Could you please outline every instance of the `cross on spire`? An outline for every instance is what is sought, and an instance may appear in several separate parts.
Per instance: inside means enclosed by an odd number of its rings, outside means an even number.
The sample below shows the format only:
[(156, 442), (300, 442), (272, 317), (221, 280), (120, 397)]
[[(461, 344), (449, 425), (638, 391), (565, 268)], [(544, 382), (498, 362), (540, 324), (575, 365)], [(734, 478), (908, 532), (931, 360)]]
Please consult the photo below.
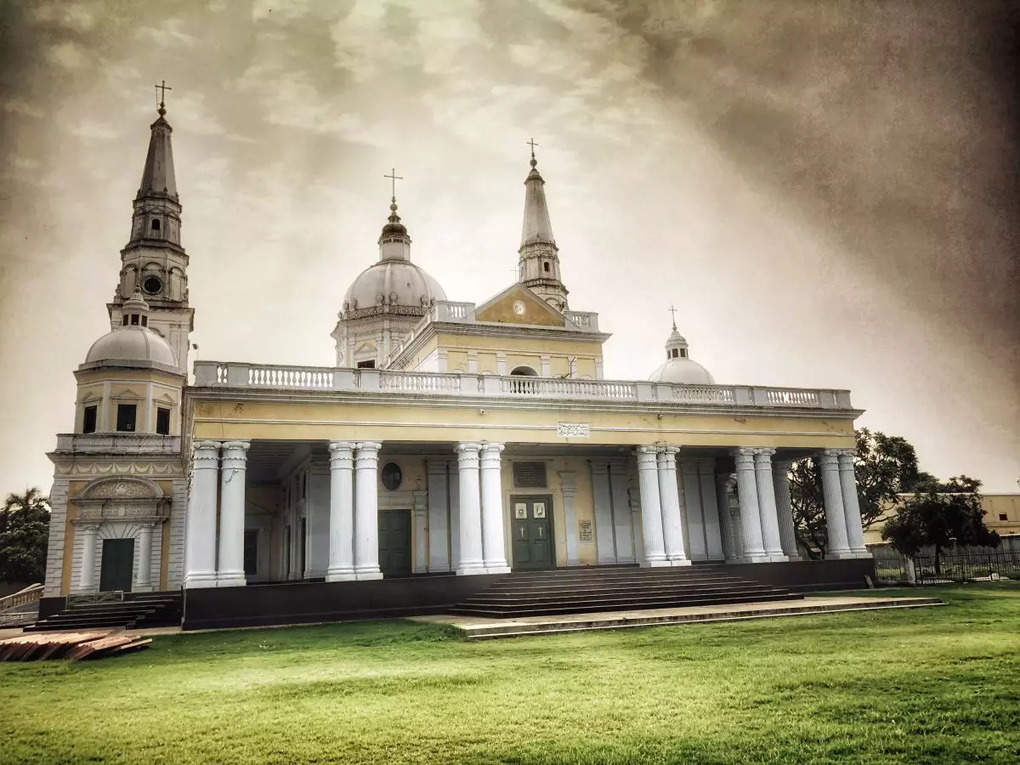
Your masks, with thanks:
[(162, 117), (165, 113), (165, 92), (168, 90), (172, 90), (173, 88), (165, 84), (165, 79), (163, 79), (160, 84), (154, 85), (154, 88), (160, 91), (160, 95), (158, 112)]
[(678, 309), (671, 305), (669, 309), (668, 309), (672, 316), (672, 328), (675, 332), (677, 329), (677, 324), (676, 326), (675, 316)]
[(525, 143), (531, 146), (531, 160), (530, 162), (532, 167), (536, 166), (537, 162), (534, 151), (535, 147), (539, 145), (531, 138)]
[(391, 193), (392, 201), (395, 202), (395, 181), (405, 179), (401, 176), (395, 176), (395, 168), (391, 168), (391, 174), (384, 174), (384, 177), (391, 179)]

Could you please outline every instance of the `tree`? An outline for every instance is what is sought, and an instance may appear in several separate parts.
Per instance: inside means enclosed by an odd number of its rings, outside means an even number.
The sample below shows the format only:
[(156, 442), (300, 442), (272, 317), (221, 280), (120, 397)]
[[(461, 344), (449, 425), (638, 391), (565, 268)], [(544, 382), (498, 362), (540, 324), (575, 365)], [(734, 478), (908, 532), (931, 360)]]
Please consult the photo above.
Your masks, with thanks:
[[(855, 430), (856, 450), (854, 465), (863, 528), (867, 529), (881, 518), (900, 493), (912, 491), (924, 474), (919, 473), (916, 454), (913, 446), (900, 436), (889, 436), (877, 431), (862, 428)], [(827, 536), (820, 474), (813, 460), (809, 458), (793, 463), (791, 474), (791, 496), (796, 538), (811, 558), (824, 558), (827, 545)]]
[(935, 571), (941, 573), (940, 557), (942, 550), (957, 544), (962, 545), (997, 547), (1000, 543), (999, 535), (986, 527), (979, 489), (981, 484), (978, 480), (962, 475), (943, 483), (934, 479), (926, 480), (886, 523), (882, 535), (901, 554), (911, 558), (925, 547), (934, 547)]
[(0, 581), (17, 582), (40, 582), (44, 580), (50, 510), (49, 501), (37, 488), (31, 488), (20, 494), (10, 493), (0, 511)]

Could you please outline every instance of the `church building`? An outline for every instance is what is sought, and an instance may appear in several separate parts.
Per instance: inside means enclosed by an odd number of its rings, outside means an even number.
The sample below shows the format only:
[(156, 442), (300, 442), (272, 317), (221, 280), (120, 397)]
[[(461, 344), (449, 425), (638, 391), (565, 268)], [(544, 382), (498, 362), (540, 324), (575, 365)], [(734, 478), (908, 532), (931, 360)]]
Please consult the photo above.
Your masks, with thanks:
[[(565, 248), (562, 261), (534, 148), (524, 182), (523, 227), (517, 251), (518, 280), (495, 295), (472, 302), (450, 299), (416, 253), (394, 194), (373, 255), (344, 294), (332, 333), (336, 366), (318, 367), (203, 360), (188, 364), (196, 311), (189, 305), (187, 253), (181, 239), (182, 206), (175, 177), (170, 126), (162, 102), (151, 135), (114, 296), (107, 306), (111, 330), (94, 342), (75, 371), (77, 392), (73, 431), (57, 436), (43, 617), (81, 599), (175, 592), (182, 598), (184, 627), (319, 621), (352, 615), (438, 612), (529, 572), (628, 569), (662, 577), (706, 570), (736, 572), (743, 580), (803, 589), (862, 585), (873, 564), (864, 545), (853, 466), (855, 410), (848, 391), (718, 384), (674, 325), (645, 380), (605, 380), (603, 351), (612, 348), (598, 313), (570, 304), (569, 271), (595, 265)], [(804, 560), (794, 537), (788, 474), (792, 460), (814, 456), (822, 476), (829, 547), (825, 561)]]

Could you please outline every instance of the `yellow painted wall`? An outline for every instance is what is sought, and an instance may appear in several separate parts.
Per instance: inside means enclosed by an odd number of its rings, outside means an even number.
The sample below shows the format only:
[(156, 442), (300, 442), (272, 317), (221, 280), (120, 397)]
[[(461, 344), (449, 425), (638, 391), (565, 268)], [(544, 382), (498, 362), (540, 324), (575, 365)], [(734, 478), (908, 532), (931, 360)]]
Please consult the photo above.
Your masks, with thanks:
[[(987, 527), (1001, 535), (1007, 535), (1020, 534), (1020, 494), (990, 494), (982, 496), (982, 508), (985, 512), (984, 521)], [(864, 538), (865, 544), (884, 544), (881, 534), (884, 527), (884, 521), (895, 513), (895, 503), (889, 510), (884, 519), (877, 522), (864, 532)], [(1006, 515), (1006, 520), (1000, 519), (1000, 515)]]
[[(567, 443), (625, 445), (665, 442), (678, 445), (843, 448), (853, 447), (853, 422), (849, 416), (816, 418), (791, 415), (739, 416), (720, 414), (683, 414), (650, 410), (624, 411), (570, 411), (498, 408), (464, 405), (444, 407), (430, 403), (417, 407), (411, 402), (375, 404), (346, 401), (198, 401), (195, 408), (194, 437), (198, 439), (367, 440), (423, 442), (446, 442), (483, 440), (534, 443)], [(589, 423), (591, 438), (566, 439), (556, 435), (557, 422)]]

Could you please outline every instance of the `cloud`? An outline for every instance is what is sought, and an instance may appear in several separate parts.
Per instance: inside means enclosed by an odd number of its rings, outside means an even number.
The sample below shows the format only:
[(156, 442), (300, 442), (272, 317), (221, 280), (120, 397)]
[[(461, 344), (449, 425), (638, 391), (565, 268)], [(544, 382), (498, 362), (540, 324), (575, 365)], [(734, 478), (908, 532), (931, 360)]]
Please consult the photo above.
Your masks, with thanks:
[(37, 22), (50, 23), (81, 33), (90, 31), (95, 24), (95, 18), (90, 10), (82, 4), (76, 3), (63, 2), (59, 3), (47, 3), (40, 5), (33, 10), (33, 17)]
[(48, 60), (66, 69), (73, 70), (82, 68), (87, 63), (87, 58), (81, 47), (77, 44), (69, 40), (64, 41), (50, 46), (45, 50), (45, 55)]
[(109, 141), (119, 138), (121, 134), (109, 124), (101, 123), (94, 120), (88, 117), (78, 117), (74, 122), (69, 129), (69, 132), (88, 141), (98, 140), (99, 141)]
[(180, 46), (193, 47), (199, 42), (199, 38), (182, 30), (185, 24), (181, 18), (169, 18), (156, 27), (146, 26), (139, 29), (137, 34), (140, 39), (147, 40), (164, 48), (178, 49)]
[(37, 107), (21, 99), (15, 98), (4, 101), (3, 108), (5, 112), (10, 113), (17, 114), (37, 119), (44, 116), (44, 112)]

